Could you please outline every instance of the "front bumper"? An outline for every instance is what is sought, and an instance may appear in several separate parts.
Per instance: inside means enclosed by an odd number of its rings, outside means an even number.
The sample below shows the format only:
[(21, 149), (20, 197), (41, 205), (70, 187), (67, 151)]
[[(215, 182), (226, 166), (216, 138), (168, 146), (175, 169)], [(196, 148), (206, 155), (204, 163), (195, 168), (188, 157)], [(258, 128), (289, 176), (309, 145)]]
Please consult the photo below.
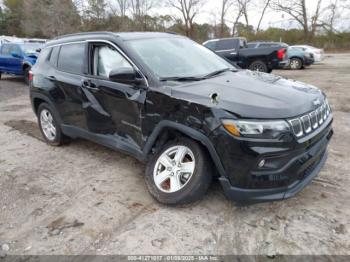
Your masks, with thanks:
[(323, 152), (323, 153), (318, 162), (313, 169), (304, 179), (296, 181), (292, 184), (288, 186), (284, 187), (273, 188), (265, 189), (245, 189), (231, 186), (231, 185), (228, 179), (224, 177), (220, 177), (219, 180), (224, 190), (226, 197), (233, 200), (243, 204), (249, 204), (263, 202), (273, 201), (286, 199), (294, 196), (310, 183), (317, 176), (321, 169), (324, 165), (327, 158), (327, 152)]
[[(219, 152), (226, 174), (219, 178), (227, 198), (243, 204), (280, 200), (294, 196), (296, 194), (309, 184), (314, 177), (319, 173), (327, 158), (327, 148), (333, 134), (333, 132), (330, 121), (321, 132), (310, 139), (296, 143), (292, 143), (282, 146), (269, 143), (261, 143), (242, 141), (236, 141), (232, 137), (228, 138), (224, 135), (217, 135), (218, 139), (217, 141), (221, 141), (219, 148), (225, 148), (225, 150)], [(261, 159), (265, 159), (266, 163), (264, 168), (258, 168), (257, 165)]]
[(290, 62), (290, 61), (291, 60), (288, 59), (284, 60), (280, 62), (279, 63), (279, 68), (283, 68), (288, 66)]
[(304, 60), (305, 65), (308, 66), (314, 64), (315, 60), (314, 58), (310, 57), (305, 57)]

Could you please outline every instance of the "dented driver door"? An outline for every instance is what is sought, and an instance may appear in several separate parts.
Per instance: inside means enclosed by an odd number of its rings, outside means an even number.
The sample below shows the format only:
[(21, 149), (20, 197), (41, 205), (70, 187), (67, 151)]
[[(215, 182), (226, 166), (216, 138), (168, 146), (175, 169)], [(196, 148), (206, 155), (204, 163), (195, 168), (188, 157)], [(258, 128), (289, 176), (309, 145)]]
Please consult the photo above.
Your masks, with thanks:
[(146, 95), (146, 88), (141, 84), (137, 85), (133, 84), (118, 83), (109, 79), (109, 73), (119, 67), (125, 68), (132, 66), (120, 53), (111, 46), (99, 43), (90, 43), (90, 72), (89, 76), (82, 80), (82, 89), (86, 98), (86, 102), (82, 105), (86, 115), (86, 120), (88, 131), (95, 134), (110, 135), (117, 139), (122, 140), (126, 143), (139, 147), (142, 143), (141, 124), (141, 112), (144, 106)]

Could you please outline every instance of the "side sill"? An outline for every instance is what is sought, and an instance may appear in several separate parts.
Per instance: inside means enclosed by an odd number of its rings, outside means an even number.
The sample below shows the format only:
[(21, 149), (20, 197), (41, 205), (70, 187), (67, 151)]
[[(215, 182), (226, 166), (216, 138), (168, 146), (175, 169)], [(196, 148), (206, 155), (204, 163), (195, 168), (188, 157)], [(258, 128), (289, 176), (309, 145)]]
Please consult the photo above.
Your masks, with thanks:
[(83, 129), (76, 127), (62, 124), (61, 127), (64, 134), (70, 137), (75, 138), (82, 138), (96, 143), (105, 146), (114, 150), (121, 151), (143, 162), (144, 162), (144, 158), (141, 150), (126, 141), (120, 137), (112, 135), (98, 134), (92, 133)]

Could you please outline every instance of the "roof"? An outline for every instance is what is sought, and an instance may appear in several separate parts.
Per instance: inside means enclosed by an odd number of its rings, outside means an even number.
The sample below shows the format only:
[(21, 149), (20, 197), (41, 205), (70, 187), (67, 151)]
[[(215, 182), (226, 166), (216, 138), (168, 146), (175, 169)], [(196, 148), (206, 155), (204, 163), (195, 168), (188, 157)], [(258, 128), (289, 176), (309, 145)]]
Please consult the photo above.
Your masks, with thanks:
[(227, 38), (222, 38), (210, 39), (204, 42), (203, 44), (210, 42), (218, 41), (223, 40), (228, 40), (235, 39), (246, 40), (246, 38), (244, 37), (225, 37)]
[(120, 33), (104, 31), (97, 32), (85, 32), (59, 36), (47, 42), (47, 46), (58, 44), (69, 42), (80, 41), (99, 38), (114, 38), (116, 37), (122, 40), (126, 41), (130, 40), (143, 39), (171, 37), (182, 37), (182, 36), (169, 32), (170, 33), (162, 32), (124, 32)]
[(22, 46), (27, 45), (31, 45), (35, 44), (39, 45), (43, 45), (45, 43), (35, 42), (21, 42), (15, 41), (17, 42), (4, 42), (1, 44), (6, 45), (20, 45)]

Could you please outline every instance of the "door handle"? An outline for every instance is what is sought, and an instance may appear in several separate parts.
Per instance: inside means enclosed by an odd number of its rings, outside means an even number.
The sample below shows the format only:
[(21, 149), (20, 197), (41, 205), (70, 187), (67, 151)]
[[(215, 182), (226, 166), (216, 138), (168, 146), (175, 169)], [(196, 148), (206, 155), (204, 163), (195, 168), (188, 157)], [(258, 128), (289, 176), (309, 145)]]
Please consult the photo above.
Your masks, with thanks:
[(92, 91), (96, 91), (94, 92), (99, 91), (99, 88), (91, 86), (86, 86), (86, 89), (88, 89)]
[(48, 79), (50, 81), (56, 81), (56, 77), (52, 76), (47, 76), (46, 79)]
[(92, 80), (83, 80), (82, 83), (82, 87), (95, 92), (100, 90), (98, 89), (100, 88), (97, 88), (95, 84), (90, 81)]

